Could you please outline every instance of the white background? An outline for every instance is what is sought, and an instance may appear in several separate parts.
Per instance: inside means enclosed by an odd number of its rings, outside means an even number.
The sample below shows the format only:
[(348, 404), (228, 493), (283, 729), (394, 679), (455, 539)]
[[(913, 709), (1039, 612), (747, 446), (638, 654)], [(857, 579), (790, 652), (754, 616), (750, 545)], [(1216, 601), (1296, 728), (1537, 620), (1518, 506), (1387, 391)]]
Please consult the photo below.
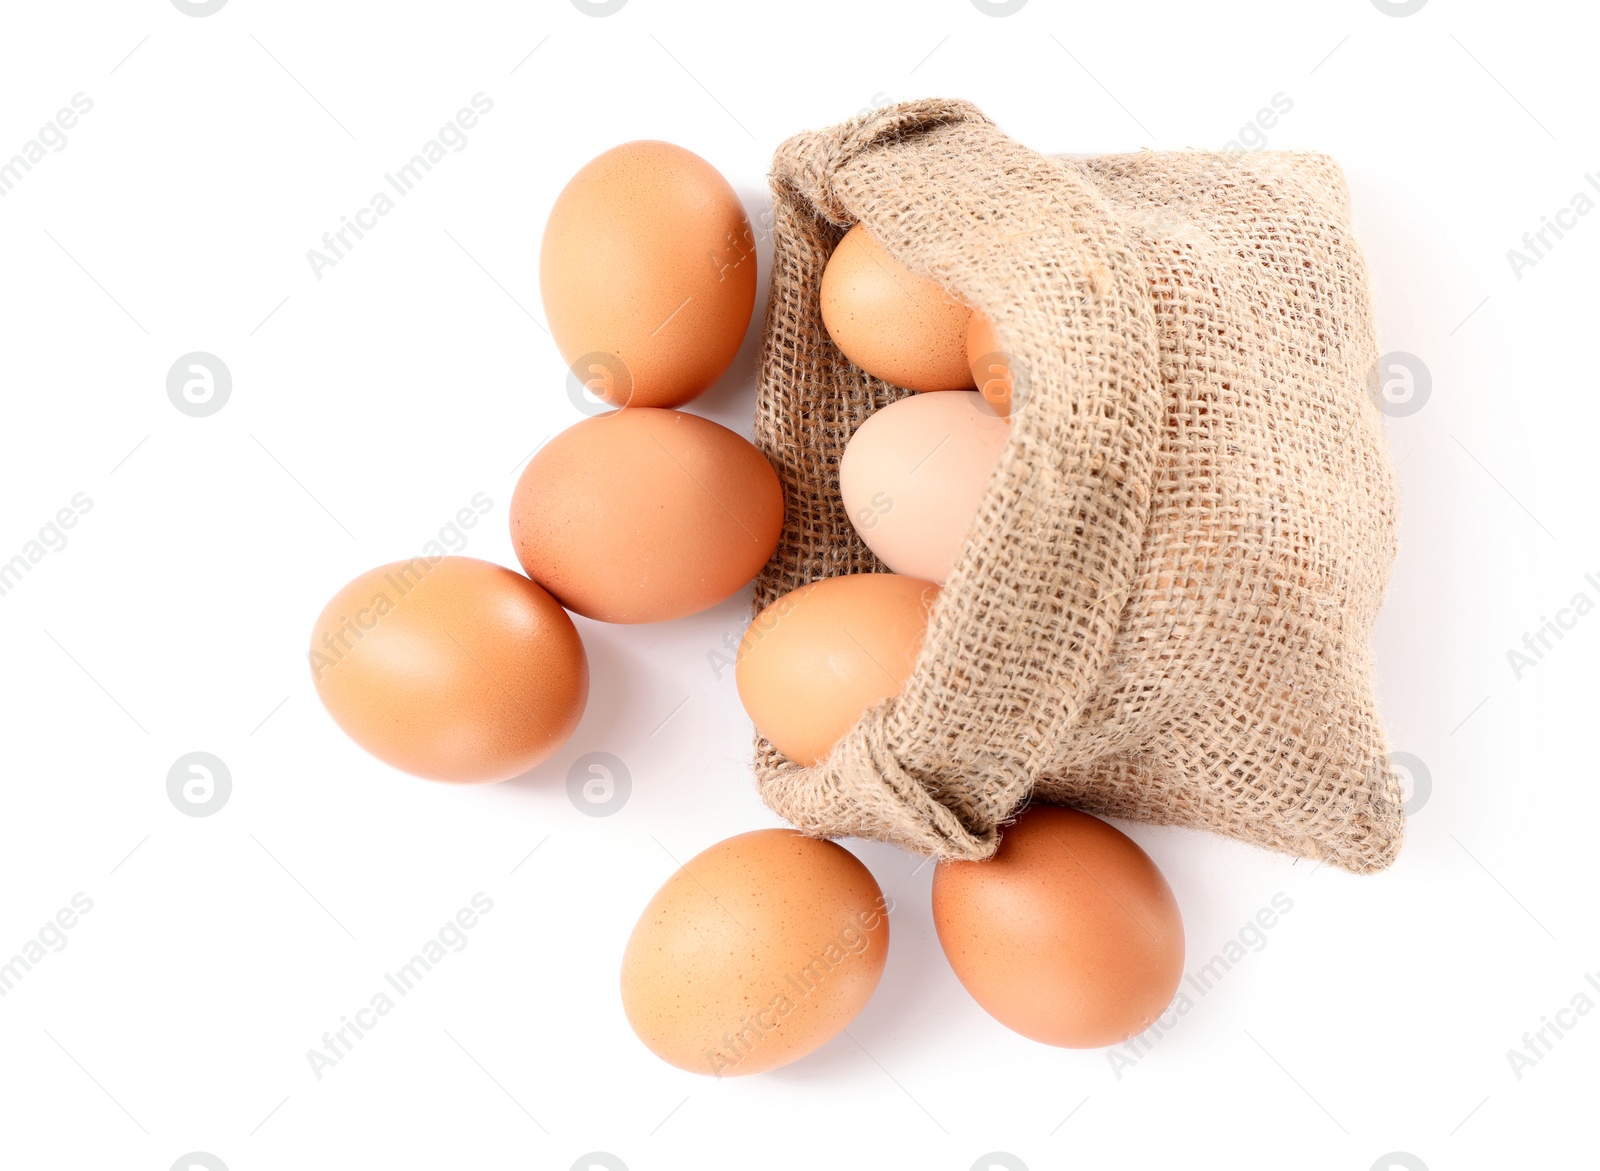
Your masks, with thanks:
[[(1318, 3), (1028, 5), (999, 19), (962, 0), (767, 4), (633, 2), (601, 19), (560, 0), (436, 5), (239, 0), (198, 19), (161, 0), (8, 4), (0, 34), (0, 159), (19, 149), (79, 91), (94, 108), (0, 203), (1, 561), (20, 551), (79, 492), (93, 507), (0, 603), (6, 702), (0, 847), (0, 961), (82, 892), (94, 906), (0, 1002), (0, 1167), (167, 1169), (184, 1152), (208, 1152), (232, 1171), (278, 1168), (567, 1167), (592, 1150), (631, 1168), (968, 1167), (995, 1150), (1026, 1166), (1367, 1168), (1394, 1150), (1431, 1169), (1522, 1166), (1578, 1141), (1598, 1080), (1600, 1012), (1586, 1017), (1519, 1079), (1506, 1056), (1600, 971), (1593, 891), (1597, 617), (1588, 616), (1518, 680), (1506, 653), (1580, 591), (1600, 600), (1592, 441), (1599, 425), (1593, 344), (1600, 215), (1591, 215), (1518, 280), (1505, 254), (1600, 171), (1587, 9), (1436, 2), (1400, 19), (1364, 0)], [(520, 464), (540, 441), (578, 419), (542, 319), (535, 258), (546, 210), (568, 175), (604, 147), (646, 136), (681, 142), (723, 170), (759, 216), (769, 155), (783, 138), (894, 99), (969, 97), (1018, 140), (1055, 153), (1223, 146), (1279, 93), (1293, 102), (1267, 143), (1329, 151), (1347, 166), (1357, 228), (1375, 275), (1382, 348), (1423, 358), (1434, 388), (1422, 411), (1387, 423), (1403, 486), (1402, 550), (1377, 638), (1382, 703), (1394, 747), (1422, 759), (1432, 779), (1393, 871), (1362, 879), (1192, 832), (1128, 827), (1168, 875), (1185, 915), (1191, 970), (1221, 949), (1280, 891), (1294, 908), (1143, 1060), (1117, 1077), (1103, 1053), (1050, 1050), (1004, 1031), (967, 997), (945, 964), (929, 922), (929, 868), (887, 846), (849, 842), (897, 904), (887, 975), (849, 1034), (783, 1071), (720, 1083), (666, 1067), (634, 1040), (618, 1005), (618, 959), (638, 912), (677, 863), (729, 834), (773, 823), (749, 777), (749, 723), (711, 657), (746, 618), (745, 599), (657, 628), (580, 626), (592, 660), (593, 696), (578, 734), (542, 769), (503, 786), (457, 789), (400, 776), (346, 741), (316, 703), (304, 655), (311, 622), (328, 596), (360, 570), (414, 553), (480, 491), (495, 503), (464, 551), (514, 566), (504, 513)], [(425, 983), (318, 1081), (305, 1056), (478, 891), (495, 907)], [(469, 139), (320, 281), (305, 257), (478, 91), (495, 102)], [(167, 401), (167, 368), (195, 349), (218, 354), (233, 372), (233, 397), (211, 418), (188, 418)], [(586, 817), (567, 797), (567, 768), (588, 751), (614, 752), (632, 772), (632, 799), (613, 817)], [(184, 817), (166, 796), (167, 768), (195, 749), (227, 762), (233, 795), (212, 817)], [(758, 314), (736, 367), (692, 409), (748, 433)]]

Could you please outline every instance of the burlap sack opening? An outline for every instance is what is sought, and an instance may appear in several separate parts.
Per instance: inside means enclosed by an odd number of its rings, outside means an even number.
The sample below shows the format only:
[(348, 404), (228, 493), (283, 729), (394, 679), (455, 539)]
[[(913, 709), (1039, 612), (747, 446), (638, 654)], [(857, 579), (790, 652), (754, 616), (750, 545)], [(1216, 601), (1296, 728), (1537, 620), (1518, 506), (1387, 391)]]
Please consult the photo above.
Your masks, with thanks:
[(990, 315), (1002, 345), (1027, 372), (1028, 392), (967, 543), (933, 613), (917, 667), (901, 695), (868, 711), (825, 762), (802, 769), (758, 737), (755, 769), (765, 802), (807, 833), (877, 839), (940, 858), (986, 858), (997, 846), (997, 828), (1031, 796), (1130, 820), (1198, 827), (1363, 873), (1388, 866), (1402, 841), (1401, 795), (1374, 704), (1369, 639), (1395, 551), (1395, 486), (1369, 381), (1377, 356), (1365, 265), (1350, 234), (1343, 177), (1331, 159), (1307, 154), (1146, 153), (1085, 159), (1045, 157), (1010, 140), (967, 102), (932, 100), (898, 105), (782, 144), (773, 161), (774, 268), (762, 350), (755, 437), (781, 475), (788, 512), (780, 547), (757, 583), (756, 609), (818, 577), (885, 570), (856, 535), (838, 495), (838, 462), (846, 442), (869, 413), (908, 393), (862, 373), (834, 347), (821, 321), (817, 292), (825, 263), (844, 230), (859, 221), (899, 260)]

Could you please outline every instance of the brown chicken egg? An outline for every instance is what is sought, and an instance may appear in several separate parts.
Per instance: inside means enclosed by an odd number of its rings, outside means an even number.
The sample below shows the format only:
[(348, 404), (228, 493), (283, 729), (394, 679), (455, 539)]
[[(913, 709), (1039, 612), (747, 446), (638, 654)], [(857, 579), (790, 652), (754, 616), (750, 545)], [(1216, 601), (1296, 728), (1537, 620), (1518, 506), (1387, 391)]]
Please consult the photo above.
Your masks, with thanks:
[(331, 716), (357, 744), (392, 766), (421, 777), (450, 782), (491, 782), (513, 778), (540, 763), (569, 738), (581, 718), (589, 691), (586, 651), (569, 616), (543, 588), (510, 569), (467, 557), (419, 558), (375, 568), (348, 583), (327, 604), (313, 629), (309, 659), (318, 694)]
[(871, 375), (917, 392), (971, 389), (974, 384), (965, 352), (970, 309), (950, 296), (937, 282), (914, 273), (892, 258), (860, 223), (845, 233), (827, 262), (820, 285), (820, 311), (829, 336), (849, 360)]
[(556, 436), (535, 454), (520, 478), (511, 503), (511, 534), (525, 572), (575, 613), (611, 623), (644, 623), (687, 616), (717, 604), (749, 583), (775, 550), (785, 514), (777, 475), (760, 451), (741, 436), (704, 418), (671, 410), (633, 407), (584, 420)]
[(1006, 1027), (1037, 1041), (1061, 1047), (1088, 1048), (1115, 1045), (1142, 1031), (1167, 1009), (1182, 977), (1184, 937), (1178, 905), (1164, 877), (1137, 844), (1112, 826), (1088, 814), (1057, 806), (1033, 805), (1002, 832), (998, 853), (990, 860), (941, 862), (933, 880), (933, 913), (937, 934), (955, 973), (979, 1005)]
[(889, 907), (872, 875), (854, 855), (838, 845), (784, 829), (764, 829), (735, 836), (705, 850), (675, 872), (646, 906), (625, 949), (620, 988), (627, 1019), (643, 1043), (661, 1059), (688, 1071), (720, 1077), (759, 1073), (796, 1060), (838, 1035), (866, 1005), (883, 971), (889, 943)]
[(991, 320), (981, 310), (973, 310), (965, 342), (967, 358), (973, 379), (983, 399), (998, 416), (1009, 416), (1020, 404), (1020, 399), (1025, 392), (1026, 383), (1023, 379), (1023, 390), (1018, 390), (1017, 364), (1012, 355), (1000, 349)]
[(755, 726), (781, 753), (807, 767), (823, 759), (870, 706), (898, 694), (914, 667), (939, 588), (929, 581), (892, 574), (856, 574), (825, 579), (805, 585), (776, 600), (752, 621), (740, 642), (735, 677), (741, 701)]
[(995, 415), (975, 392), (955, 391), (904, 397), (871, 414), (851, 436), (839, 464), (840, 495), (855, 529), (873, 552), (894, 571), (944, 584), (974, 523), (990, 479), (1010, 435), (1010, 422)]
[(682, 147), (659, 141), (637, 141), (608, 150), (581, 168), (555, 200), (545, 229), (540, 254), (540, 286), (550, 332), (564, 358), (582, 380), (614, 406), (681, 406), (711, 386), (729, 365), (739, 349), (751, 319), (757, 280), (757, 259), (751, 225), (733, 188), (708, 162)]

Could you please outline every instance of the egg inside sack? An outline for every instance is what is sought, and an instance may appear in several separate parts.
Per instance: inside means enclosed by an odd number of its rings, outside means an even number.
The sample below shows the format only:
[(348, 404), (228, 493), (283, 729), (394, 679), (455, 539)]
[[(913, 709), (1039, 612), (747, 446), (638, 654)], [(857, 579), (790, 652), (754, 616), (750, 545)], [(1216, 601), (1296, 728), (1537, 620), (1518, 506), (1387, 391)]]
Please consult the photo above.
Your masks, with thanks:
[(998, 415), (1009, 416), (1019, 408), (1029, 385), (1016, 358), (1000, 348), (991, 319), (980, 310), (974, 310), (971, 315), (966, 342), (967, 359), (977, 391), (988, 406)]
[(310, 663), (317, 693), (329, 713), (350, 738), (387, 764), (426, 779), (456, 782), (494, 782), (517, 776), (543, 761), (571, 736), (584, 712), (589, 682), (586, 653), (570, 617), (545, 589), (510, 569), (468, 557), (420, 558), (381, 566), (357, 577), (334, 595), (318, 618), (311, 636)]
[(850, 520), (869, 548), (894, 571), (943, 585), (972, 526), (996, 464), (1011, 434), (1008, 420), (998, 417), (976, 392), (959, 391), (906, 397), (870, 415), (849, 440), (839, 466), (840, 492)]
[(807, 767), (825, 758), (862, 715), (875, 704), (899, 694), (916, 662), (939, 588), (929, 581), (893, 574), (856, 574), (818, 580), (777, 599), (754, 618), (740, 641), (735, 671), (738, 694), (756, 729), (788, 758)]
[(554, 437), (533, 456), (516, 486), (511, 506), (511, 535), (523, 569), (572, 611), (593, 619), (617, 623), (655, 622), (688, 616), (723, 601), (748, 583), (774, 553), (783, 523), (783, 496), (776, 473), (759, 450), (736, 433), (698, 416), (670, 410), (634, 407), (586, 419)]
[(883, 970), (889, 943), (888, 905), (869, 870), (845, 848), (786, 829), (764, 829), (728, 838), (691, 859), (668, 879), (645, 908), (627, 944), (621, 971), (621, 993), (626, 1016), (639, 1039), (660, 1058), (687, 1071), (720, 1077), (759, 1073), (791, 1062), (820, 1047), (846, 1027), (869, 1001)]
[(913, 272), (890, 256), (886, 249), (858, 224), (845, 233), (827, 262), (820, 285), (820, 312), (827, 332), (843, 354), (864, 371), (887, 382), (916, 391), (969, 390), (974, 384), (965, 351), (970, 310), (933, 280)]
[(1185, 938), (1177, 902), (1163, 876), (1139, 846), (1112, 826), (1083, 812), (1055, 806), (1033, 805), (1002, 831), (998, 852), (990, 860), (941, 862), (933, 879), (933, 915), (938, 938), (957, 976), (979, 1005), (1003, 1025), (1036, 1041), (1061, 1047), (1088, 1048), (1118, 1044), (1149, 1026), (1168, 1008), (1182, 976)]
[(540, 249), (540, 287), (551, 336), (580, 382), (613, 406), (675, 407), (686, 403), (711, 386), (735, 358), (751, 319), (758, 278), (754, 234), (736, 192), (708, 162), (682, 147), (659, 141), (630, 142), (604, 152), (578, 171), (554, 201)]

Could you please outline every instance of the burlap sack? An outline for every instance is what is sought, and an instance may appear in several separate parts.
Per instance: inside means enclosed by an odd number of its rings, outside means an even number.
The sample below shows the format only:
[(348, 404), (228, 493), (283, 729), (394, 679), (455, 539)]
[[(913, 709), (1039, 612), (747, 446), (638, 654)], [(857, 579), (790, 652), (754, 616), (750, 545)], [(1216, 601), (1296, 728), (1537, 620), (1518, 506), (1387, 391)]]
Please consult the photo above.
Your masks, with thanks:
[(991, 316), (1001, 344), (1027, 374), (1028, 391), (967, 542), (934, 610), (917, 667), (900, 696), (869, 710), (824, 763), (801, 769), (758, 738), (755, 770), (765, 802), (799, 828), (817, 835), (873, 838), (942, 858), (985, 858), (997, 845), (997, 827), (1031, 796), (1119, 818), (1197, 827), (1364, 873), (1388, 866), (1402, 841), (1401, 795), (1374, 704), (1369, 639), (1395, 551), (1396, 489), (1368, 380), (1377, 360), (1366, 267), (1350, 232), (1342, 174), (1329, 158), (1305, 154), (1148, 153), (1081, 159), (1045, 157), (1010, 140), (969, 103), (934, 100), (902, 104), (784, 143), (773, 160), (774, 268), (762, 350), (755, 437), (782, 477), (788, 512), (781, 544), (757, 584), (756, 609), (814, 578), (884, 569), (856, 535), (840, 501), (837, 464), (848, 438), (871, 412), (908, 393), (862, 373), (834, 347), (819, 317), (818, 283), (834, 244), (859, 221), (900, 261)]

